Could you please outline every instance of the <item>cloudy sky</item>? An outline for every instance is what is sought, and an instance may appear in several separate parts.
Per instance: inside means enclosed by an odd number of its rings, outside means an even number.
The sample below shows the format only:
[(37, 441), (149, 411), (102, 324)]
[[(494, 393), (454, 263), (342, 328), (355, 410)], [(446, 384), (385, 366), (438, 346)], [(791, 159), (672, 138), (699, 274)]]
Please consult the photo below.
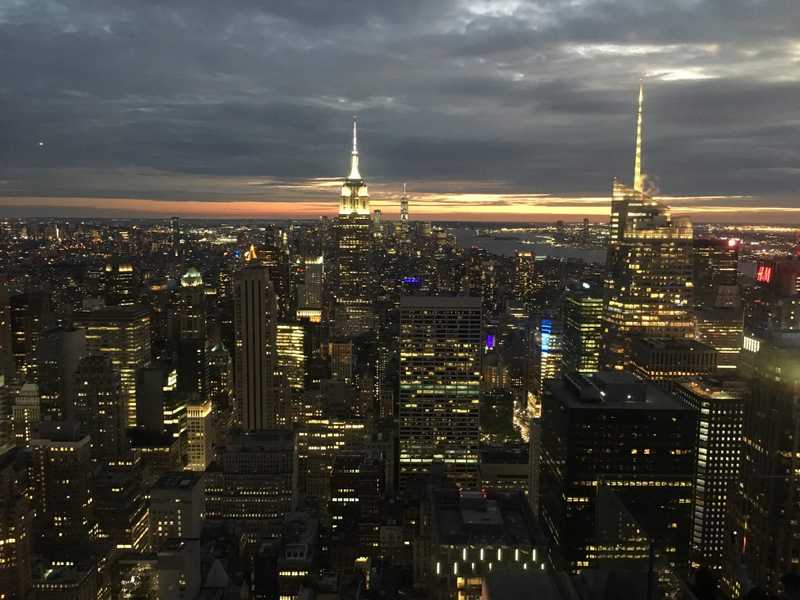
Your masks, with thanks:
[(800, 222), (800, 1), (791, 0), (1, 0), (0, 11), (0, 215), (36, 215), (310, 217), (336, 213), (339, 179), (348, 169), (351, 115), (358, 114), (362, 172), (369, 183), (373, 206), (395, 215), (402, 181), (408, 181), (414, 217), (542, 220), (554, 218), (607, 218), (612, 177), (630, 182), (633, 166), (634, 106), (639, 78), (646, 79), (645, 168), (655, 189), (679, 212), (692, 214), (697, 220)]

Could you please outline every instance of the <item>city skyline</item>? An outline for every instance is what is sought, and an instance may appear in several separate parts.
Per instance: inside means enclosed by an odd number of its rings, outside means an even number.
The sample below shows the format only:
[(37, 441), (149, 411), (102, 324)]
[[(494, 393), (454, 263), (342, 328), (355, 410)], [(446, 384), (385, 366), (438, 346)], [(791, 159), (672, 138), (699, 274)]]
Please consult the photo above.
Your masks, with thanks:
[[(789, 68), (799, 56), (793, 34), (800, 11), (789, 2), (774, 3), (759, 12), (751, 3), (673, 2), (654, 7), (648, 3), (440, 2), (402, 6), (354, 2), (344, 11), (327, 7), (262, 7), (241, 1), (224, 10), (169, 1), (133, 11), (115, 3), (33, 6), (23, 2), (0, 11), (0, 41), (13, 85), (0, 92), (5, 121), (0, 146), (0, 216), (42, 216), (308, 218), (336, 214), (338, 188), (346, 171), (349, 118), (359, 115), (364, 173), (372, 185), (371, 203), (390, 219), (398, 217), (403, 182), (408, 182), (411, 219), (497, 221), (604, 220), (609, 213), (612, 178), (627, 182), (632, 161), (635, 87), (643, 76), (648, 92), (644, 171), (677, 215), (690, 215), (694, 221), (798, 223), (795, 79)], [(359, 44), (345, 34), (356, 25)]]

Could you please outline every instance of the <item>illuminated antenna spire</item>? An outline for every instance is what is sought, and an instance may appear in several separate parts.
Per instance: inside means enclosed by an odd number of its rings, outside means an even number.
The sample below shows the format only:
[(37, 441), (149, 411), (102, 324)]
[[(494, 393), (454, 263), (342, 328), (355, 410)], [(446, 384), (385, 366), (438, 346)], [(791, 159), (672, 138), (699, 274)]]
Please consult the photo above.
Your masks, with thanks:
[(353, 141), (351, 159), (351, 168), (349, 176), (348, 174), (348, 179), (353, 180), (361, 180), (362, 178), (359, 171), (359, 158), (357, 146), (357, 117), (353, 116)]
[(403, 184), (403, 196), (405, 197), (407, 196), (407, 192), (406, 187), (407, 185), (405, 181)]
[(642, 163), (642, 131), (643, 109), (644, 94), (643, 81), (640, 81), (640, 85), (638, 103), (637, 126), (636, 135), (635, 165), (633, 185), (634, 191), (643, 192)]

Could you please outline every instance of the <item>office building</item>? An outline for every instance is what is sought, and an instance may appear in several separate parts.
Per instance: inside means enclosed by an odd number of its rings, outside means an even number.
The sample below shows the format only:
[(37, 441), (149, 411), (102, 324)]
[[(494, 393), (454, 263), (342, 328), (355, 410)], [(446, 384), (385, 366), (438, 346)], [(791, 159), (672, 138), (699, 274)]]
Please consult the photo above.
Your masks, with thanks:
[(213, 425), (213, 409), (211, 400), (197, 403), (190, 403), (187, 408), (187, 456), (188, 460), (187, 469), (195, 471), (204, 471), (212, 461), (214, 456), (215, 429)]
[(301, 419), (305, 384), (307, 347), (306, 338), (306, 328), (301, 324), (278, 323), (276, 330), (276, 374), (283, 382), (282, 392), (287, 394), (287, 414), (289, 422), (296, 422)]
[(97, 532), (94, 513), (90, 439), (87, 435), (81, 435), (77, 428), (67, 423), (49, 422), (45, 428), (42, 424), (37, 435), (30, 442), (33, 455), (32, 495), (36, 516), (34, 523), (34, 530), (43, 548), (65, 551), (73, 545), (85, 543), (94, 538)]
[(10, 306), (12, 347), (17, 373), (31, 381), (37, 381), (38, 375), (38, 346), (42, 331), (45, 327), (50, 313), (50, 300), (48, 291), (44, 289), (33, 289), (20, 293), (12, 294), (10, 298)]
[(103, 275), (103, 287), (105, 302), (107, 306), (113, 306), (132, 305), (136, 303), (138, 284), (134, 268), (132, 261), (122, 259), (115, 257), (105, 264)]
[(296, 316), (298, 320), (306, 320), (313, 323), (320, 323), (322, 315), (324, 272), (324, 260), (322, 256), (304, 257), (303, 262), (303, 283), (297, 288), (298, 304)]
[(745, 337), (742, 371), (749, 381), (749, 395), (745, 408), (742, 454), (742, 482), (736, 513), (737, 553), (740, 564), (739, 581), (732, 587), (761, 586), (776, 593), (781, 587), (781, 578), (793, 569), (800, 550), (800, 527), (795, 517), (797, 510), (796, 448), (799, 442), (797, 429), (792, 425), (798, 418), (797, 396), (800, 391), (800, 337), (795, 333), (778, 333), (761, 340)]
[(149, 543), (148, 535), (149, 531), (147, 494), (143, 481), (143, 467), (141, 461), (133, 458), (105, 463), (96, 473), (94, 479), (94, 511), (98, 526), (98, 539), (107, 541), (118, 550), (146, 551)]
[(693, 267), (694, 301), (698, 308), (720, 306), (720, 289), (728, 289), (738, 287), (738, 259), (741, 246), (741, 240), (734, 238), (723, 239), (715, 238), (698, 238), (693, 241)]
[(536, 319), (531, 342), (531, 363), (530, 376), (534, 402), (539, 405), (549, 383), (559, 377), (561, 373), (563, 350), (563, 323), (557, 315), (546, 314)]
[(279, 537), (284, 517), (295, 508), (297, 484), (297, 460), (294, 434), (290, 431), (274, 429), (230, 434), (225, 446), (217, 449), (217, 461), (206, 471), (205, 499), (207, 519), (233, 523), (249, 534), (275, 537)]
[(364, 420), (356, 418), (336, 418), (306, 417), (297, 429), (298, 480), (298, 492), (306, 498), (316, 499), (326, 509), (331, 497), (331, 476), (335, 459), (341, 454), (354, 452), (363, 448), (365, 432)]
[(514, 298), (524, 304), (529, 305), (533, 302), (535, 294), (541, 286), (535, 268), (536, 257), (532, 251), (525, 251), (517, 250), (514, 259), (514, 280), (513, 284)]
[(254, 255), (237, 275), (235, 285), (236, 376), (235, 380), (238, 418), (243, 428), (248, 431), (267, 429), (286, 422), (286, 414), (282, 413), (275, 387), (274, 374), (276, 355), (276, 326), (277, 310), (275, 296), (267, 268), (258, 263), (258, 258)]
[(32, 527), (33, 513), (26, 495), (27, 485), (27, 475), (25, 465), (20, 459), (20, 450), (9, 446), (0, 448), (0, 597), (19, 600), (28, 598), (32, 588)]
[(351, 383), (353, 379), (354, 362), (353, 345), (352, 341), (348, 340), (334, 340), (328, 343), (328, 353), (330, 357), (330, 366), (331, 378), (346, 383)]
[(93, 458), (103, 463), (120, 459), (127, 453), (127, 446), (125, 423), (125, 407), (123, 403), (121, 377), (108, 356), (92, 355), (84, 358), (79, 362), (74, 375), (75, 403), (74, 413), (76, 421), (84, 432), (89, 435), (91, 442), (91, 453)]
[(674, 391), (675, 397), (698, 413), (695, 475), (690, 554), (690, 566), (694, 569), (703, 568), (720, 573), (725, 565), (724, 560), (727, 555), (732, 513), (739, 480), (745, 402), (747, 393), (745, 381), (736, 379), (717, 379), (709, 377), (700, 377), (676, 384)]
[(170, 366), (162, 363), (157, 363), (138, 369), (136, 379), (137, 415), (137, 424), (138, 428), (157, 433), (167, 433), (179, 439), (186, 431), (187, 423), (187, 406), (189, 402), (190, 396), (177, 390), (177, 371)]
[(541, 519), (555, 543), (564, 568), (575, 571), (593, 567), (592, 557), (598, 555), (591, 538), (596, 528), (596, 497), (599, 481), (611, 488), (656, 542), (656, 552), (677, 569), (685, 569), (688, 563), (697, 425), (697, 413), (652, 385), (644, 383), (627, 373), (601, 372), (588, 377), (573, 372), (554, 383), (544, 398), (541, 431)]
[(38, 386), (34, 383), (25, 383), (19, 389), (12, 410), (12, 429), (15, 445), (22, 447), (28, 447), (38, 425), (42, 421), (41, 400)]
[(489, 490), (485, 492), (462, 492), (453, 484), (442, 483), (430, 485), (421, 503), (420, 516), (421, 523), (414, 540), (414, 581), (425, 586), (431, 593), (430, 598), (449, 600), (453, 598), (480, 598), (484, 579), (496, 570), (505, 568), (522, 573), (529, 571), (551, 570), (548, 546), (522, 493)]
[(278, 598), (288, 599), (302, 597), (301, 592), (306, 581), (318, 573), (321, 550), (319, 520), (307, 513), (287, 513), (281, 537), (282, 547), (277, 563), (278, 579)]
[(205, 289), (200, 272), (192, 266), (181, 278), (177, 304), (177, 373), (178, 377), (177, 384), (180, 392), (205, 396), (206, 308)]
[(714, 348), (706, 344), (694, 340), (663, 337), (636, 337), (631, 344), (631, 371), (641, 378), (650, 382), (671, 381), (694, 376), (713, 375), (717, 370), (717, 363), (718, 353)]
[(233, 374), (231, 356), (227, 349), (222, 342), (217, 342), (210, 347), (206, 354), (206, 376), (208, 397), (210, 398), (215, 406), (222, 406), (227, 407), (233, 396)]
[(7, 278), (4, 274), (0, 274), (0, 375), (10, 378), (15, 374), (16, 370), (12, 337), (12, 327), (11, 306), (9, 288)]
[(588, 282), (567, 288), (564, 297), (562, 312), (563, 333), (562, 344), (562, 372), (576, 371), (583, 374), (592, 374), (599, 370), (603, 330), (603, 303), (602, 290), (593, 288)]
[(38, 347), (39, 383), (43, 415), (52, 420), (66, 420), (73, 417), (72, 409), (75, 399), (74, 374), (79, 362), (86, 354), (85, 330), (72, 327), (59, 327), (47, 331), (42, 334)]
[(372, 259), (373, 250), (372, 221), (370, 213), (368, 188), (359, 170), (359, 155), (357, 145), (357, 125), (354, 118), (353, 127), (353, 142), (350, 171), (341, 188), (339, 213), (335, 226), (337, 252), (335, 285), (333, 291), (335, 299), (335, 321), (337, 331), (344, 335), (356, 335), (372, 329), (374, 319), (372, 301), (374, 294), (374, 279)]
[(158, 480), (150, 492), (149, 522), (151, 546), (154, 550), (158, 550), (171, 540), (199, 539), (202, 527), (204, 511), (204, 474), (190, 471), (177, 471), (164, 474)]
[(399, 425), (401, 482), (412, 476), (428, 473), (433, 463), (444, 463), (447, 475), (467, 488), (477, 484), (478, 449), (480, 439), (479, 420), (481, 358), (483, 331), (481, 299), (472, 297), (420, 297), (402, 297), (400, 304)]
[(108, 356), (120, 374), (121, 379), (123, 403), (126, 407), (125, 416), (125, 427), (137, 427), (136, 406), (136, 371), (151, 361), (151, 350), (150, 311), (144, 306), (127, 306), (109, 307), (97, 310), (75, 313), (75, 323), (84, 329), (87, 343), (87, 353)]

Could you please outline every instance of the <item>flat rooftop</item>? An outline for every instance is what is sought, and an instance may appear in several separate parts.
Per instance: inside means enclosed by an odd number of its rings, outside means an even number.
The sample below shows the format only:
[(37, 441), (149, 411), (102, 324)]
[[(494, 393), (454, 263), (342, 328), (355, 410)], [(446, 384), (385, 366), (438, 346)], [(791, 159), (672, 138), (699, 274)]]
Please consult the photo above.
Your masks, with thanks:
[(491, 491), (484, 494), (477, 492), (460, 492), (455, 486), (431, 491), (432, 524), (436, 532), (436, 543), (460, 545), (471, 544), (493, 544), (511, 546), (534, 546), (537, 535), (535, 531), (534, 518), (523, 494)]
[(474, 308), (478, 309), (482, 307), (482, 302), (481, 298), (472, 296), (405, 296), (400, 298), (400, 308), (424, 308), (428, 307), (433, 308)]
[(155, 490), (185, 490), (193, 488), (202, 478), (202, 472), (192, 471), (175, 471), (164, 474), (160, 477), (153, 488)]
[(651, 384), (644, 382), (628, 372), (609, 371), (598, 373), (588, 377), (577, 373), (571, 373), (554, 382), (551, 388), (554, 397), (570, 409), (596, 410), (602, 408), (617, 410), (621, 409), (634, 410), (687, 410), (681, 403), (666, 392)]

